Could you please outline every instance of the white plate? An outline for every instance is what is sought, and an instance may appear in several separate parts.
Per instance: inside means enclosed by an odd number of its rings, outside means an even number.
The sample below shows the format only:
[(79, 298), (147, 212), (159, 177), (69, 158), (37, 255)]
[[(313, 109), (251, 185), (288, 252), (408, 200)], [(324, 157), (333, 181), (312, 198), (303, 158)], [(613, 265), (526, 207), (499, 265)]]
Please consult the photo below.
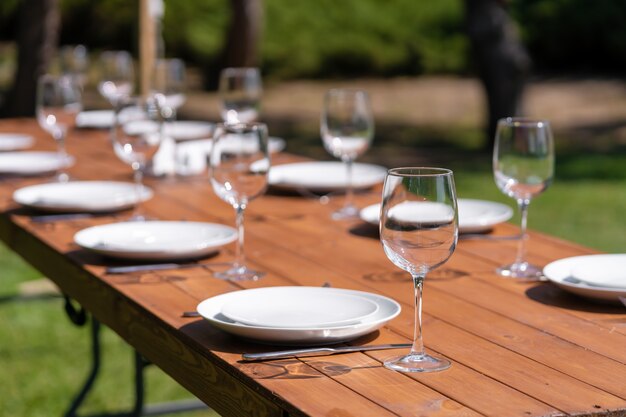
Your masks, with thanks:
[(43, 210), (58, 212), (106, 212), (124, 209), (151, 198), (153, 194), (149, 188), (144, 186), (138, 196), (134, 184), (130, 183), (106, 181), (71, 181), (64, 183), (51, 183), (29, 186), (16, 190), (13, 195), (14, 201), (25, 206)]
[(353, 295), (365, 298), (377, 304), (379, 308), (375, 313), (356, 324), (333, 327), (317, 327), (292, 329), (288, 328), (278, 328), (248, 325), (232, 321), (222, 314), (222, 309), (225, 304), (240, 297), (243, 290), (224, 294), (202, 301), (197, 307), (197, 311), (214, 326), (233, 335), (246, 339), (268, 344), (291, 345), (317, 345), (338, 343), (356, 338), (377, 330), (400, 313), (401, 307), (397, 302), (389, 298), (376, 294), (351, 290), (335, 288), (307, 287), (268, 287), (256, 289), (254, 291), (264, 290), (268, 292), (278, 291), (283, 292), (306, 292), (310, 294), (328, 294), (332, 293)]
[(34, 142), (33, 137), (28, 135), (12, 133), (0, 133), (0, 151), (9, 151), (20, 150), (28, 148), (32, 146)]
[(356, 324), (375, 313), (379, 308), (377, 304), (364, 297), (329, 291), (324, 292), (296, 291), (292, 288), (284, 289), (271, 289), (264, 288), (256, 290), (243, 290), (236, 299), (227, 302), (223, 305), (221, 313), (230, 319), (240, 323), (256, 326), (282, 328), (336, 327), (341, 325)]
[[(626, 254), (603, 254), (599, 255), (593, 255), (579, 256), (561, 259), (553, 262), (544, 267), (543, 272), (546, 278), (558, 286), (565, 290), (581, 296), (604, 300), (617, 300), (619, 296), (626, 297), (626, 283), (620, 288), (606, 286), (606, 282), (604, 273), (608, 272), (609, 274), (620, 273), (623, 278), (626, 267)], [(582, 273), (587, 281), (578, 278), (576, 275)], [(595, 270), (595, 274), (589, 272)]]
[(0, 173), (4, 174), (27, 175), (39, 175), (54, 172), (63, 167), (68, 167), (74, 164), (74, 158), (70, 156), (64, 159), (60, 157), (58, 153), (54, 152), (32, 152), (10, 152), (0, 153)]
[(96, 110), (92, 111), (83, 111), (79, 113), (76, 117), (76, 123), (77, 127), (86, 128), (97, 128), (104, 129), (109, 128), (113, 125), (115, 118), (115, 114), (113, 110)]
[(215, 124), (209, 122), (195, 121), (176, 121), (172, 122), (168, 122), (164, 124), (164, 134), (173, 138), (178, 141), (184, 141), (198, 139), (208, 139), (212, 137), (215, 128)]
[(108, 224), (92, 227), (82, 230), (75, 234), (74, 242), (83, 248), (108, 256), (128, 259), (151, 260), (169, 260), (195, 258), (207, 255), (216, 251), (220, 247), (237, 239), (237, 230), (224, 225), (208, 223), (168, 221), (137, 221)]
[[(471, 233), (484, 231), (488, 230), (497, 224), (508, 220), (512, 217), (513, 211), (509, 206), (502, 204), (488, 201), (469, 199), (457, 199), (459, 214), (459, 232), (464, 233)], [(361, 219), (374, 225), (378, 225), (380, 212), (380, 204), (374, 204), (363, 208), (360, 212)]]
[[(333, 162), (310, 162), (294, 163), (274, 166), (270, 169), (269, 182), (274, 187), (286, 189), (307, 189), (313, 191), (325, 191), (344, 190), (347, 185), (347, 175), (345, 163), (339, 162)], [(355, 163), (353, 167), (353, 186), (357, 189), (368, 188), (383, 181), (388, 170), (381, 166), (369, 164)]]

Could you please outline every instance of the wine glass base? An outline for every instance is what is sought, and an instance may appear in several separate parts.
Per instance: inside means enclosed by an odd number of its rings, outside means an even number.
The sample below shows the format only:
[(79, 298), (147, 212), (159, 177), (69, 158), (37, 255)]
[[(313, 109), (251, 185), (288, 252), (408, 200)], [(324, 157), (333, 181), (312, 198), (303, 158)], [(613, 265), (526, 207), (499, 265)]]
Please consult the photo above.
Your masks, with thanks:
[(389, 369), (401, 372), (432, 372), (441, 371), (449, 368), (452, 364), (447, 359), (434, 357), (426, 354), (411, 354), (404, 356), (400, 356), (392, 358), (384, 362), (384, 366)]
[(359, 210), (356, 206), (348, 205), (350, 206), (345, 206), (338, 210), (333, 212), (331, 216), (333, 220), (342, 220), (355, 219), (359, 217)]
[(514, 263), (497, 268), (496, 272), (500, 275), (508, 278), (526, 280), (538, 280), (543, 277), (543, 273), (541, 268), (537, 266), (531, 264), (527, 262), (523, 262), (519, 263)]
[(225, 271), (219, 272), (214, 273), (214, 276), (219, 279), (235, 281), (256, 281), (264, 276), (266, 274), (263, 272), (255, 271), (248, 268), (244, 266), (235, 266)]

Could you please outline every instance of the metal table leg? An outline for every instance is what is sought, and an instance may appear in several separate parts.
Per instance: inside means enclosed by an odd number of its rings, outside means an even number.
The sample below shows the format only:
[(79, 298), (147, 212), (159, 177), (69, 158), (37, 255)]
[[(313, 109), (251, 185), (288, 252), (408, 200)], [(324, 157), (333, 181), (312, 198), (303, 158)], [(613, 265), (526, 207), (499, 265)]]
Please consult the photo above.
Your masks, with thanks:
[[(160, 415), (195, 410), (208, 409), (207, 405), (198, 400), (185, 400), (149, 405), (145, 405), (144, 400), (145, 396), (144, 369), (151, 364), (134, 349), (135, 402), (132, 410), (127, 412), (91, 415), (91, 417), (134, 417)], [(92, 316), (91, 321), (91, 368), (83, 386), (72, 401), (63, 417), (79, 417), (77, 411), (92, 388), (99, 373), (101, 360), (100, 322)], [(65, 295), (65, 310), (73, 324), (80, 326), (86, 325), (87, 320), (87, 313), (82, 307), (76, 308), (68, 297)]]

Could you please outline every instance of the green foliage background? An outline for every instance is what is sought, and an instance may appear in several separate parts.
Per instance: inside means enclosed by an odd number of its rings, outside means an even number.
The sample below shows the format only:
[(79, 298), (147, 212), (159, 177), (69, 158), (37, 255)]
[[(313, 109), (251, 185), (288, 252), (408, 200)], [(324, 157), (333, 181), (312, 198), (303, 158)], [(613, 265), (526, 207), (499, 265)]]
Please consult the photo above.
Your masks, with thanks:
[[(464, 31), (464, 0), (417, 1), (411, 0), (318, 0), (312, 1), (264, 0), (264, 29), (261, 46), (263, 73), (268, 78), (310, 78), (415, 75), (426, 73), (447, 73), (464, 74), (472, 71), (469, 47)], [(583, 0), (513, 0), (508, 3), (538, 70), (574, 72), (588, 71), (618, 74), (626, 69), (626, 3), (622, 0), (605, 0), (598, 2)], [(167, 55), (183, 57), (187, 62), (206, 69), (216, 65), (229, 15), (229, 0), (165, 0), (166, 11), (163, 27)], [(93, 50), (119, 48), (137, 52), (138, 1), (116, 0), (61, 0), (63, 15), (61, 44), (84, 43)], [(0, 4), (0, 39), (15, 39), (17, 5), (26, 0), (3, 0)]]

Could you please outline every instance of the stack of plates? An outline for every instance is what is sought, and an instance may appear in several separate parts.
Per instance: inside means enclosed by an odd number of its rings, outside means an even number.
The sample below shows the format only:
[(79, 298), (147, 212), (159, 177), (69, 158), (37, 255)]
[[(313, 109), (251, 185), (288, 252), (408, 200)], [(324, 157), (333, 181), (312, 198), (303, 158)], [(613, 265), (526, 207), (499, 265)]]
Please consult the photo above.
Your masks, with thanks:
[(135, 184), (131, 183), (107, 181), (72, 181), (66, 182), (40, 184), (21, 188), (15, 191), (13, 195), (14, 201), (25, 206), (41, 210), (55, 212), (88, 212), (92, 213), (109, 212), (126, 209), (151, 198), (154, 193), (147, 187), (143, 186), (140, 192), (137, 192)]
[(217, 251), (220, 247), (236, 240), (238, 232), (233, 228), (219, 224), (195, 222), (169, 221), (137, 221), (107, 224), (84, 229), (75, 234), (74, 239), (75, 243), (85, 249), (107, 256), (124, 259), (145, 260), (177, 260), (204, 257)]
[(565, 290), (575, 294), (601, 300), (616, 300), (620, 297), (626, 297), (626, 254), (603, 254), (599, 255), (576, 256), (555, 261), (545, 266), (543, 273), (546, 278)]
[(394, 300), (377, 294), (337, 288), (303, 287), (271, 287), (237, 291), (210, 298), (201, 302), (196, 310), (214, 326), (239, 337), (263, 343), (287, 345), (308, 345), (337, 343), (353, 339), (371, 332), (381, 327), (400, 313), (400, 305)]
[[(474, 233), (487, 231), (497, 224), (508, 220), (513, 216), (513, 211), (509, 206), (494, 202), (470, 199), (457, 199), (459, 218), (459, 232), (464, 233)], [(374, 204), (361, 210), (360, 215), (361, 219), (378, 227), (380, 212), (380, 204)], [(432, 205), (432, 209), (436, 211), (436, 206)], [(422, 213), (425, 217), (429, 213)], [(423, 206), (422, 208), (428, 208), (428, 206)]]

